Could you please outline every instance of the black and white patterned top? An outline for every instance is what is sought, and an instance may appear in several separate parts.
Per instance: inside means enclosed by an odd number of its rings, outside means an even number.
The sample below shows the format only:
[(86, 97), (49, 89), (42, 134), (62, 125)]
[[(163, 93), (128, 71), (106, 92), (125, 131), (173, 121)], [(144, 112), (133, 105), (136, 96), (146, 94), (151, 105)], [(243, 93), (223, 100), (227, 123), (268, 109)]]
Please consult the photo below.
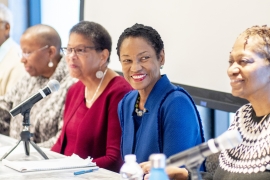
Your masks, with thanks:
[(233, 149), (229, 150), (222, 151), (219, 157), (219, 164), (222, 169), (229, 172), (234, 173), (247, 174), (263, 172), (268, 169), (270, 169), (270, 120), (268, 115), (262, 122), (261, 118), (258, 122), (252, 117), (253, 111), (251, 104), (246, 104), (239, 109), (236, 113), (234, 121), (228, 130), (236, 129), (239, 131), (243, 139), (242, 143)]
[(23, 116), (20, 114), (14, 117), (9, 114), (9, 111), (23, 101), (28, 98), (33, 94), (38, 92), (38, 90), (44, 88), (51, 79), (56, 79), (60, 84), (59, 90), (51, 94), (38, 102), (31, 108), (30, 115), (30, 127), (29, 131), (34, 134), (33, 139), (35, 143), (39, 143), (38, 146), (50, 148), (56, 141), (60, 133), (63, 123), (62, 116), (64, 108), (64, 104), (66, 95), (68, 89), (76, 80), (70, 77), (66, 63), (63, 57), (58, 64), (56, 69), (52, 76), (49, 79), (41, 76), (31, 77), (28, 73), (22, 77), (11, 91), (7, 92), (4, 96), (0, 96), (0, 133), (3, 134), (9, 135), (14, 138), (20, 139), (20, 134), (23, 128), (22, 124), (23, 120)]

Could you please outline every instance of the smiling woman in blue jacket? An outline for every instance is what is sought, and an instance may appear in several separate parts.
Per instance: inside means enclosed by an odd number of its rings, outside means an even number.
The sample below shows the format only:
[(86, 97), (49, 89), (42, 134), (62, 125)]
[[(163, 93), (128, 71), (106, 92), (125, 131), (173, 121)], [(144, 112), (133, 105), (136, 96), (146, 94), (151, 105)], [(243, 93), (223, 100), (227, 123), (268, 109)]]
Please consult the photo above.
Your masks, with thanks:
[[(126, 29), (121, 35), (117, 44), (117, 52), (122, 66), (122, 70), (125, 78), (134, 89), (124, 97), (118, 106), (118, 113), (122, 130), (121, 152), (123, 157), (127, 154), (135, 154), (145, 173), (149, 172), (149, 163), (147, 162), (150, 155), (154, 153), (163, 153), (168, 157), (204, 142), (202, 126), (201, 120), (199, 114), (193, 101), (189, 94), (182, 88), (174, 85), (170, 82), (166, 75), (161, 75), (160, 69), (162, 69), (165, 62), (165, 57), (163, 41), (157, 31), (151, 27), (140, 24), (136, 24), (131, 27)], [(187, 178), (188, 172), (183, 167), (183, 176)]]

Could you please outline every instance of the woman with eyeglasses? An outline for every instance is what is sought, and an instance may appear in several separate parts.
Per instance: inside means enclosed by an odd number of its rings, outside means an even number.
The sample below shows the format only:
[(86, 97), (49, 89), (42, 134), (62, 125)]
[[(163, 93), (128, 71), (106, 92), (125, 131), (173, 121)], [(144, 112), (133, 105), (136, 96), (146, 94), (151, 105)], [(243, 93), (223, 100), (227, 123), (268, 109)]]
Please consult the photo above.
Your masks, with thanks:
[(131, 86), (125, 81), (125, 79), (112, 70), (107, 67), (110, 60), (110, 56), (112, 43), (110, 35), (105, 28), (94, 22), (82, 21), (71, 28), (67, 47), (62, 49), (66, 55), (66, 59), (71, 76), (80, 80), (71, 87), (67, 95), (64, 116), (64, 124), (61, 135), (57, 142), (53, 147), (52, 150), (69, 156), (73, 154), (77, 154), (82, 158), (92, 157), (97, 166), (118, 172), (122, 164), (120, 153), (120, 145), (121, 131), (117, 111), (118, 104), (125, 94), (131, 90)]
[(33, 94), (37, 93), (41, 89), (47, 86), (48, 82), (53, 79), (59, 81), (60, 85), (59, 90), (46, 97), (34, 104), (30, 111), (30, 122), (29, 131), (34, 134), (33, 137), (33, 141), (38, 144), (38, 146), (50, 148), (54, 145), (58, 137), (59, 137), (62, 126), (62, 120), (63, 108), (67, 91), (67, 90), (75, 81), (69, 75), (65, 61), (61, 54), (61, 40), (59, 35), (56, 30), (49, 26), (40, 24), (31, 27), (26, 30), (21, 37), (20, 44), (22, 52), (20, 53), (21, 61), (24, 65), (24, 67), (27, 72), (17, 83), (14, 88), (7, 92), (4, 96), (0, 96), (0, 133), (10, 136), (17, 139), (21, 139), (20, 134), (24, 128), (22, 124), (23, 120), (23, 116), (19, 115), (12, 117), (9, 113), (9, 111), (28, 98)]

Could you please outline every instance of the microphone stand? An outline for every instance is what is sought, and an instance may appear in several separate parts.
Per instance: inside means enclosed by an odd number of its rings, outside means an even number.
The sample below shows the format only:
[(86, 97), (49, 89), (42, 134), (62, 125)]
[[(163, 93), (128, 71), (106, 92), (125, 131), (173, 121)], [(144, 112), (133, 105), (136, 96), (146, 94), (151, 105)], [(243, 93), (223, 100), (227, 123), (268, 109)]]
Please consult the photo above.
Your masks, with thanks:
[(28, 157), (30, 154), (30, 150), (29, 143), (34, 147), (41, 156), (45, 159), (49, 159), (43, 151), (32, 141), (31, 142), (31, 138), (33, 135), (34, 134), (29, 132), (30, 120), (30, 108), (26, 110), (22, 113), (23, 117), (23, 126), (24, 126), (22, 131), (20, 135), (21, 138), (17, 143), (11, 150), (4, 154), (4, 155), (1, 159), (1, 161), (7, 157), (20, 143), (22, 140), (24, 144), (25, 153)]
[(186, 156), (185, 161), (178, 160), (172, 156), (172, 157), (167, 159), (167, 166), (175, 166), (179, 167), (183, 165), (185, 165), (185, 167), (189, 172), (191, 176), (191, 180), (202, 180), (202, 177), (200, 172), (200, 168), (202, 164), (205, 159), (206, 158), (202, 155), (197, 153), (199, 152), (198, 149), (199, 147), (196, 148), (189, 152), (190, 153)]
[(185, 166), (187, 170), (191, 173), (191, 180), (202, 180), (202, 177), (200, 171), (200, 167), (203, 161), (204, 160), (197, 162), (196, 162), (192, 164), (186, 164)]

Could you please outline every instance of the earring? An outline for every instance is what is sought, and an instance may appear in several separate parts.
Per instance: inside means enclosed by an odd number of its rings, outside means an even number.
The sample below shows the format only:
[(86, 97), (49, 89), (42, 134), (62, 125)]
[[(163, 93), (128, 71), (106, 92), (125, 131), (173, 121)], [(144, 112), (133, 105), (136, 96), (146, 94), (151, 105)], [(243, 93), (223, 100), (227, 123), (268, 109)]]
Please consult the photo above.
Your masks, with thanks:
[(50, 67), (50, 68), (54, 66), (54, 65), (51, 59), (50, 60), (49, 64), (48, 62), (48, 67)]
[(99, 79), (101, 79), (102, 78), (104, 74), (101, 70), (101, 67), (96, 73), (96, 77)]
[(160, 69), (163, 69), (164, 65), (162, 65), (161, 64)]

